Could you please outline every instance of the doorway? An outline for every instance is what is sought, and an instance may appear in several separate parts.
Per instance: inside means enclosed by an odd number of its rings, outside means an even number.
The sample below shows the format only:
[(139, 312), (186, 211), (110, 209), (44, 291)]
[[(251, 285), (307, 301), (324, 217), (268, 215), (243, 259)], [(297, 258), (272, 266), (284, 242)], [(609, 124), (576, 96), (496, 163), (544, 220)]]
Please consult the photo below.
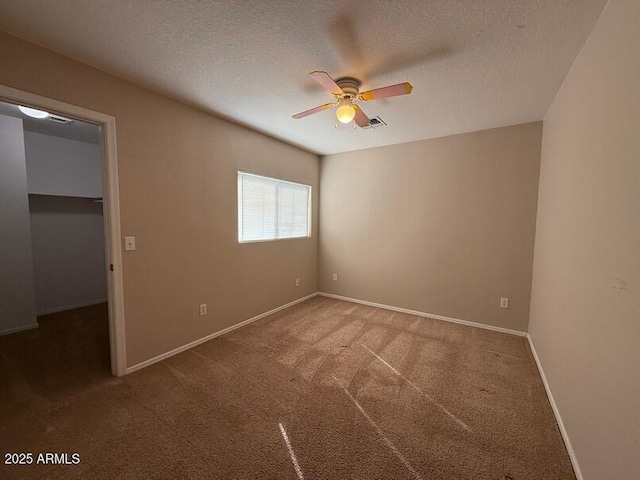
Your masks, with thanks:
[[(38, 305), (32, 311), (51, 314), (43, 319), (56, 315), (64, 317), (64, 305), (86, 309), (83, 314), (89, 317), (107, 316), (106, 305), (100, 306), (101, 297), (105, 292), (108, 305), (108, 331), (104, 331), (102, 337), (108, 335), (110, 366), (112, 375), (120, 376), (126, 374), (122, 265), (119, 212), (115, 124), (115, 119), (111, 116), (0, 85), (0, 101), (33, 109), (48, 114), (50, 120), (75, 122), (75, 130), (77, 134), (95, 135), (96, 148), (100, 150), (100, 159), (95, 166), (101, 178), (98, 185), (91, 185), (91, 180), (87, 182), (75, 182), (75, 186), (46, 188), (75, 188), (81, 184), (85, 190), (68, 195), (42, 189), (29, 197), (31, 209), (31, 235), (37, 235), (33, 251), (34, 255), (51, 257), (35, 268), (37, 276), (39, 270), (50, 284), (50, 289), (39, 285)], [(79, 287), (73, 294), (65, 293), (68, 298), (61, 299), (59, 295), (46, 296), (42, 292), (52, 293), (55, 289), (56, 275), (63, 274), (59, 270), (65, 263), (54, 256), (42, 253), (44, 244), (56, 242), (55, 234), (51, 229), (53, 218), (60, 225), (72, 222), (93, 241), (93, 251), (85, 252), (86, 259), (84, 269), (99, 269), (104, 273), (102, 285), (93, 274), (93, 284), (76, 279)], [(45, 135), (40, 137), (31, 127), (29, 133), (31, 149), (37, 148), (50, 153), (56, 145), (32, 145), (52, 140)], [(19, 298), (14, 291), (12, 296), (6, 296), (4, 305), (14, 304), (14, 311), (4, 317), (17, 318), (16, 310), (21, 302), (29, 302), (28, 295)], [(26, 320), (8, 326), (17, 330), (29, 328), (29, 317), (35, 319), (27, 309), (23, 314)], [(57, 237), (60, 249), (68, 251), (74, 247)], [(51, 163), (46, 166), (56, 171), (55, 165)], [(77, 221), (81, 216), (84, 222), (81, 227)], [(82, 215), (75, 216), (68, 214), (81, 211)], [(96, 239), (96, 232), (101, 232), (102, 238)], [(77, 243), (82, 246), (82, 239), (74, 238)], [(47, 128), (47, 124), (40, 124), (39, 128)], [(81, 176), (76, 168), (73, 175)], [(88, 142), (81, 147), (91, 148)], [(74, 321), (72, 316), (63, 321)], [(88, 163), (84, 162), (80, 168), (85, 168)], [(14, 244), (21, 245), (17, 238)], [(48, 241), (44, 236), (51, 235)], [(101, 247), (102, 252), (94, 250)], [(101, 227), (96, 221), (103, 222)]]

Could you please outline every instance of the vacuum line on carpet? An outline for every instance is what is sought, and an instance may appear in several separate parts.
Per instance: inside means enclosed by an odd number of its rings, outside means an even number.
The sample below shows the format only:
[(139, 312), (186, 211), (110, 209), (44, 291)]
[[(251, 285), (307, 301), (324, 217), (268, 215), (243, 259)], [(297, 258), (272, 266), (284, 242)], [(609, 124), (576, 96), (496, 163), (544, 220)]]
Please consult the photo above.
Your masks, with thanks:
[(472, 431), (464, 422), (460, 420), (447, 409), (439, 403), (432, 397), (428, 394), (424, 392), (414, 383), (403, 375), (396, 369), (364, 344), (360, 344), (368, 351), (397, 375), (401, 378), (420, 394), (434, 404), (459, 425), (467, 431)]
[(304, 480), (303, 474), (294, 451), (292, 447), (286, 431), (282, 423), (279, 423), (279, 427), (282, 435), (285, 442), (291, 459), (295, 470), (299, 480)]
[(394, 453), (405, 467), (419, 480), (423, 480), (421, 476), (398, 450), (392, 442), (386, 437), (381, 429), (378, 425), (368, 414), (359, 403), (344, 386), (342, 386), (335, 376), (331, 376), (354, 404), (365, 418), (371, 425), (382, 439), (390, 450)]

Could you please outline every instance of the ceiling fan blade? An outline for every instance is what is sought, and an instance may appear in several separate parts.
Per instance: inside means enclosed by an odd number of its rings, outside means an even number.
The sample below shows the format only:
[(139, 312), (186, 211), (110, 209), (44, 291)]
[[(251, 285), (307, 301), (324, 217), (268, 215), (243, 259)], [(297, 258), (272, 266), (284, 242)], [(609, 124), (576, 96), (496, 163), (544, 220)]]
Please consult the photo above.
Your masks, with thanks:
[(356, 123), (359, 127), (363, 128), (369, 125), (370, 124), (370, 120), (368, 117), (357, 104), (353, 104), (353, 106), (355, 110), (355, 117), (354, 119)]
[(360, 93), (358, 96), (359, 99), (365, 101), (384, 98), (401, 95), (410, 94), (413, 88), (411, 84), (407, 82), (394, 85), (375, 89)]
[(430, 45), (415, 46), (409, 50), (402, 52), (394, 52), (392, 56), (385, 58), (371, 66), (367, 72), (367, 77), (375, 77), (393, 72), (405, 70), (420, 65), (427, 63), (434, 62), (444, 59), (453, 53), (453, 47), (444, 44), (440, 45), (428, 44)]
[(335, 82), (326, 72), (322, 71), (316, 71), (309, 73), (314, 79), (317, 82), (325, 89), (335, 95), (339, 95), (343, 93), (342, 89)]
[(358, 29), (354, 20), (356, 15), (353, 10), (344, 13), (336, 18), (328, 27), (328, 32), (342, 58), (340, 59), (343, 66), (353, 72), (360, 72), (364, 65), (363, 52), (361, 42), (358, 35)]
[(308, 116), (327, 109), (331, 108), (337, 104), (338, 103), (329, 103), (322, 105), (293, 115), (293, 118), (298, 119)]

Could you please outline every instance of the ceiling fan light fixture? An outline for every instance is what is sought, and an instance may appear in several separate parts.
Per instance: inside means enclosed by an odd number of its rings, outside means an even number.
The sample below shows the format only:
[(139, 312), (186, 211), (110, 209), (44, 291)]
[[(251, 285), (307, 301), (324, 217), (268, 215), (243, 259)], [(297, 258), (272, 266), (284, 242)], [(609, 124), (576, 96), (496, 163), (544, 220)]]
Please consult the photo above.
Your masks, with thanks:
[(32, 108), (23, 106), (18, 106), (18, 108), (23, 114), (33, 118), (39, 119), (43, 119), (49, 117), (49, 113), (48, 112)]
[(343, 103), (336, 111), (336, 116), (339, 122), (346, 124), (351, 122), (354, 118), (356, 113), (354, 107), (349, 103)]

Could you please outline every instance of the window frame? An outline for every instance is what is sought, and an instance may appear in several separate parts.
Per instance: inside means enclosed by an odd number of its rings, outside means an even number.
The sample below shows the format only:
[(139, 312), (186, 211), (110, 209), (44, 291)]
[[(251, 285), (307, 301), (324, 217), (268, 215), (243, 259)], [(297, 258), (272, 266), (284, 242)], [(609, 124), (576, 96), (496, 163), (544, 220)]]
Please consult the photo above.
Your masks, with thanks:
[[(239, 244), (260, 243), (287, 240), (297, 240), (301, 239), (312, 238), (312, 208), (313, 186), (299, 182), (292, 181), (248, 171), (242, 170), (237, 170), (236, 180), (237, 200), (237, 228), (236, 237)], [(266, 238), (261, 239), (241, 240), (242, 223), (242, 211), (243, 207), (242, 196), (242, 192), (240, 186), (241, 176), (251, 176), (276, 182), (290, 184), (304, 187), (308, 189), (307, 216), (307, 235), (301, 236)], [(278, 226), (276, 224), (276, 232)]]

